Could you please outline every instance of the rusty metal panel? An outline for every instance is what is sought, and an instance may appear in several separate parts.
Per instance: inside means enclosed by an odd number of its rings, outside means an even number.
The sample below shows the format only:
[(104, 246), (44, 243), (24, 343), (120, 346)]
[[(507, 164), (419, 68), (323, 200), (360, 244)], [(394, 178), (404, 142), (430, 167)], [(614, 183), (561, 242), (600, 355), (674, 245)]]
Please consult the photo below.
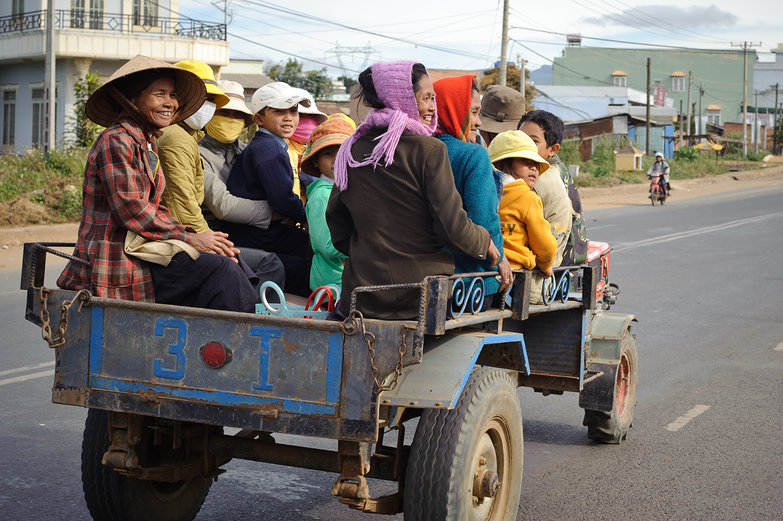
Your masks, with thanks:
[[(478, 332), (436, 337), (428, 337), (423, 360), (421, 364), (404, 368), (396, 389), (381, 393), (381, 404), (385, 406), (401, 406), (423, 408), (435, 408), (450, 409), (455, 406), (482, 349), (485, 345), (512, 343), (518, 344), (524, 354), (524, 341), (521, 334), (515, 333), (495, 334)], [(523, 372), (524, 366), (516, 369)]]
[(570, 302), (562, 305), (564, 309), (550, 311), (542, 313), (531, 314), (525, 322), (510, 320), (504, 322), (504, 330), (523, 332), (532, 373), (576, 377), (582, 377), (584, 362), (585, 334), (588, 326), (590, 311), (585, 311), (578, 307), (570, 309), (566, 307)]
[[(92, 311), (92, 328), (90, 338), (90, 366), (89, 385), (93, 389), (141, 394), (147, 392), (159, 396), (204, 403), (265, 408), (270, 416), (283, 412), (320, 415), (336, 415), (342, 374), (342, 334), (338, 331), (325, 331), (313, 328), (287, 327), (277, 323), (266, 324), (243, 320), (204, 320), (194, 314), (177, 313), (151, 306), (147, 309), (131, 309), (127, 306), (93, 306)], [(217, 369), (206, 364), (200, 355), (200, 349), (210, 342), (218, 342), (230, 352), (229, 362)]]

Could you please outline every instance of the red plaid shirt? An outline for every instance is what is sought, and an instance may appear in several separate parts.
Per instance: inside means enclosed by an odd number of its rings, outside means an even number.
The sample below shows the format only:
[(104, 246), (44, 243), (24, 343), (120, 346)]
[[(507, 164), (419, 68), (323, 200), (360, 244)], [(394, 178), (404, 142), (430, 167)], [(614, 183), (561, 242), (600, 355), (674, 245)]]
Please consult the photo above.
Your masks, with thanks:
[(166, 207), (160, 203), (166, 182), (160, 167), (153, 173), (148, 150), (150, 143), (139, 126), (130, 117), (122, 117), (101, 134), (91, 149), (86, 165), (83, 186), (82, 215), (77, 243), (73, 255), (91, 262), (89, 266), (70, 260), (57, 282), (58, 287), (76, 290), (86, 288), (98, 296), (138, 301), (155, 301), (151, 275), (146, 262), (124, 253), (125, 233), (130, 230), (148, 239), (155, 240), (175, 239), (186, 240), (186, 228), (174, 220)]

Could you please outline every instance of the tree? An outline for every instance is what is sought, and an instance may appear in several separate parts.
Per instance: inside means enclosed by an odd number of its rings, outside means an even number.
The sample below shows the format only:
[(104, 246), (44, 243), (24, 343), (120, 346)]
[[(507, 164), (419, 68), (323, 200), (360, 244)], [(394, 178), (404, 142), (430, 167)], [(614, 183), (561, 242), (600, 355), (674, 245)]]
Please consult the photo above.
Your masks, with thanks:
[(275, 81), (279, 81), (284, 82), (292, 86), (307, 90), (315, 99), (324, 98), (331, 94), (332, 88), (332, 80), (327, 76), (325, 67), (320, 70), (304, 71), (301, 63), (295, 59), (289, 59), (285, 64), (281, 63), (271, 66), (267, 72), (267, 76)]
[(76, 99), (73, 109), (73, 114), (67, 116), (68, 121), (67, 126), (69, 131), (73, 137), (73, 144), (80, 147), (91, 147), (102, 128), (98, 125), (94, 123), (87, 117), (85, 109), (87, 100), (93, 92), (101, 86), (102, 82), (98, 73), (89, 73), (78, 79), (74, 85), (74, 94)]
[(345, 86), (346, 92), (350, 93), (353, 86), (358, 85), (358, 80), (354, 78), (344, 75), (337, 78), (338, 81), (342, 81), (344, 86)]
[[(521, 77), (519, 68), (513, 64), (509, 64), (507, 68), (507, 80), (506, 84), (508, 87), (519, 91)], [(481, 81), (481, 88), (484, 90), (491, 85), (495, 85), (499, 83), (499, 77), (500, 69), (499, 65), (493, 68), (485, 70), (484, 75)], [(527, 80), (525, 90), (526, 111), (533, 110), (532, 100), (536, 93), (534, 86)], [(525, 68), (525, 77), (529, 79), (529, 71)]]

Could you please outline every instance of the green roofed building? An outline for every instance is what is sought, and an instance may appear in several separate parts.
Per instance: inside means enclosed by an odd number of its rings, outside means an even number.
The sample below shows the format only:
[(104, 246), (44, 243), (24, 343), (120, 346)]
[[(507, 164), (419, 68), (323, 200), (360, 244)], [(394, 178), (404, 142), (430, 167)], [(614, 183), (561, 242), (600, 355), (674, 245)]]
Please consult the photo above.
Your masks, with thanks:
[[(689, 83), (688, 73), (692, 71), (691, 104), (695, 103), (696, 121), (699, 121), (699, 85), (703, 90), (701, 101), (701, 113), (702, 129), (706, 129), (706, 124), (722, 126), (724, 122), (740, 122), (742, 118), (743, 82), (743, 48), (726, 50), (598, 48), (594, 47), (581, 47), (581, 41), (569, 41), (569, 46), (564, 49), (562, 56), (553, 60), (553, 85), (577, 85), (629, 87), (645, 92), (647, 77), (647, 58), (651, 59), (651, 96), (659, 95), (650, 99), (654, 105), (667, 106), (691, 114), (691, 110), (687, 108)], [(754, 50), (747, 50), (747, 105), (753, 105), (753, 73), (757, 58)]]

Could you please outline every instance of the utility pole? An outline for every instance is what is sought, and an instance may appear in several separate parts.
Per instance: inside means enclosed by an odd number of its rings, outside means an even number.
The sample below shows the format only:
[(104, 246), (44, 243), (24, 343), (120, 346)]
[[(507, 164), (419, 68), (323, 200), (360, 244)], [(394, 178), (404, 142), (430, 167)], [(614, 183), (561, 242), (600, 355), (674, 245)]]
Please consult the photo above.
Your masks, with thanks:
[(679, 110), (678, 114), (680, 131), (679, 134), (679, 148), (683, 148), (683, 137), (684, 129), (683, 125), (684, 121), (683, 105), (683, 101), (681, 98), (679, 105)]
[[(692, 116), (690, 121), (695, 121), (696, 119), (696, 102), (694, 101), (691, 106), (691, 112)], [(693, 143), (693, 135), (692, 133), (689, 137), (689, 145), (690, 147)], [(694, 132), (696, 130), (694, 125)]]
[(650, 101), (651, 79), (651, 60), (648, 56), (647, 60), (647, 64), (646, 101), (646, 148), (645, 152), (647, 156), (650, 156)]
[(704, 92), (703, 88), (703, 84), (699, 83), (699, 108), (698, 125), (698, 129), (697, 134), (698, 136), (706, 134), (703, 119), (702, 99)]
[(520, 75), (521, 73), (520, 82), (520, 92), (522, 95), (523, 108), (526, 108), (526, 83), (525, 64), (526, 62), (524, 58), (519, 58), (520, 64)]
[(758, 146), (760, 139), (760, 129), (758, 117), (758, 90), (754, 89), (754, 94), (755, 98), (754, 103), (754, 123), (753, 132), (754, 152), (758, 154)]
[(504, 0), (502, 29), (501, 52), (500, 60), (499, 77), (498, 81), (499, 85), (506, 86), (507, 78), (507, 66), (508, 26), (509, 4), (509, 0)]
[[(693, 77), (692, 71), (689, 71), (688, 76), (688, 90), (687, 99), (686, 110), (689, 110), (691, 106), (691, 91), (692, 87)], [(691, 134), (691, 127), (692, 119), (688, 116), (688, 123), (687, 127), (688, 135), (689, 137)], [(689, 138), (689, 147), (691, 142)]]
[(747, 51), (749, 47), (761, 45), (760, 41), (758, 44), (745, 41), (741, 44), (730, 43), (734, 47), (743, 47), (743, 119), (742, 123), (743, 133), (743, 158), (747, 158)]
[(56, 145), (55, 123), (56, 119), (56, 78), (55, 74), (56, 62), (56, 54), (54, 38), (54, 8), (55, 0), (47, 0), (46, 23), (46, 50), (44, 67), (45, 71), (44, 78), (45, 110), (43, 119), (45, 132), (43, 146), (44, 152), (47, 156), (55, 149)]
[(777, 149), (777, 130), (778, 122), (777, 118), (778, 108), (778, 95), (779, 83), (774, 84), (775, 92), (775, 99), (773, 121), (773, 148), (772, 152), (775, 156)]

